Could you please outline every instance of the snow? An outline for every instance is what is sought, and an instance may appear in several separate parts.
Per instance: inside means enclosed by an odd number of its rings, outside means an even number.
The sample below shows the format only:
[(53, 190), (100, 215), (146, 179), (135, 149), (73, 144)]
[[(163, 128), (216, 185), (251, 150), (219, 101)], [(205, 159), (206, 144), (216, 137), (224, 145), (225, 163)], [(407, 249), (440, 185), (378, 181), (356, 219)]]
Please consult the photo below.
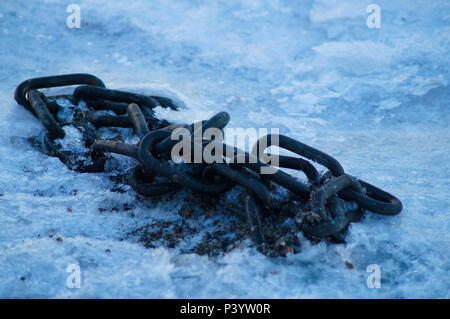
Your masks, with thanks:
[[(369, 29), (366, 25), (368, 1), (309, 0), (305, 1), (269, 0), (222, 1), (129, 0), (125, 2), (80, 0), (82, 22), (80, 29), (68, 29), (66, 6), (73, 2), (50, 0), (32, 1), (17, 0), (0, 2), (0, 105), (0, 297), (77, 298), (202, 298), (211, 297), (242, 298), (449, 298), (450, 284), (450, 173), (449, 82), (450, 4), (445, 1), (418, 0), (413, 2), (378, 0), (382, 17), (382, 29)], [(159, 109), (156, 114), (171, 121), (200, 121), (223, 109), (231, 114), (230, 127), (279, 128), (280, 132), (301, 140), (336, 157), (348, 172), (393, 193), (403, 201), (404, 209), (400, 215), (390, 217), (368, 214), (362, 222), (352, 224), (345, 244), (312, 244), (300, 235), (302, 252), (272, 259), (261, 254), (248, 242), (226, 254), (212, 257), (181, 253), (179, 247), (147, 248), (128, 234), (135, 229), (158, 220), (179, 221), (178, 202), (151, 205), (138, 201), (133, 191), (111, 192), (113, 182), (103, 174), (81, 174), (69, 170), (58, 159), (49, 157), (32, 147), (26, 139), (42, 135), (43, 129), (39, 122), (13, 99), (14, 87), (24, 80), (35, 76), (87, 72), (100, 77), (108, 87), (150, 94), (156, 93), (174, 98), (185, 106), (178, 112)], [(82, 272), (81, 288), (68, 289), (66, 268), (71, 264), (78, 264)], [(378, 264), (381, 269), (381, 289), (369, 289), (366, 284), (369, 264)], [(71, 88), (43, 90), (47, 93), (71, 93)], [(77, 139), (76, 132), (68, 132), (68, 144)], [(345, 262), (354, 264), (353, 270), (346, 267)]]

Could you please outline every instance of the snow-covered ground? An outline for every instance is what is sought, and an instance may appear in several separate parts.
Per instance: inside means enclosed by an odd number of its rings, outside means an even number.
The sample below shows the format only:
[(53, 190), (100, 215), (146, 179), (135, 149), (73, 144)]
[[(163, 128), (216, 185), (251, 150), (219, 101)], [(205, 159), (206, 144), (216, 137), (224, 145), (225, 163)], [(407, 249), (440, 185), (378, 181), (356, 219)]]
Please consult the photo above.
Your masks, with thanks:
[[(450, 5), (448, 1), (278, 0), (210, 1), (148, 0), (45, 1), (1, 0), (0, 5), (0, 198), (0, 297), (102, 298), (106, 297), (169, 298), (190, 297), (335, 298), (449, 298), (450, 284), (450, 180), (450, 98), (449, 81)], [(159, 109), (159, 115), (173, 121), (194, 122), (224, 110), (231, 115), (230, 127), (258, 127), (279, 128), (281, 132), (318, 148), (336, 157), (348, 172), (391, 192), (402, 200), (405, 208), (400, 215), (389, 217), (370, 214), (361, 222), (352, 224), (345, 245), (321, 244), (313, 245), (301, 236), (302, 253), (273, 259), (260, 254), (249, 244), (218, 257), (181, 254), (177, 247), (148, 248), (126, 236), (130, 231), (155, 221), (179, 219), (175, 203), (147, 207), (137, 200), (134, 192), (110, 192), (112, 182), (103, 174), (81, 174), (69, 170), (57, 158), (51, 158), (32, 148), (27, 139), (44, 131), (39, 121), (13, 100), (13, 92), (16, 85), (27, 78), (84, 71), (97, 75), (111, 88), (161, 93), (182, 100), (186, 107), (177, 113)], [(366, 7), (372, 1), (380, 6), (382, 28), (372, 30), (366, 26)], [(71, 2), (81, 5), (81, 29), (66, 28), (67, 7)], [(69, 289), (66, 284), (69, 264), (78, 264), (82, 272), (81, 288)], [(381, 269), (381, 288), (369, 289), (366, 284), (369, 264), (378, 264)]]

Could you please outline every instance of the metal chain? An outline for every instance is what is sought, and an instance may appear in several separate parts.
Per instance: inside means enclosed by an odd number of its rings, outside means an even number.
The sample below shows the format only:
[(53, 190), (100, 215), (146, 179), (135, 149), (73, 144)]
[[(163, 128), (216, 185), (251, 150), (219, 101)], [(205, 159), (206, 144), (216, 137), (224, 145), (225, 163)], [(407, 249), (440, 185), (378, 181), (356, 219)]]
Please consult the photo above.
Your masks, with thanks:
[[(397, 215), (402, 209), (402, 204), (398, 198), (368, 183), (347, 174), (337, 160), (325, 153), (284, 135), (267, 135), (258, 140), (253, 147), (257, 149), (270, 147), (273, 143), (300, 156), (296, 157), (279, 155), (277, 167), (302, 171), (308, 179), (308, 185), (258, 158), (254, 161), (249, 160), (252, 155), (223, 143), (206, 139), (196, 140), (195, 124), (173, 124), (157, 118), (153, 109), (158, 106), (178, 110), (172, 100), (165, 97), (144, 95), (107, 89), (101, 79), (89, 74), (70, 74), (29, 79), (19, 84), (14, 95), (16, 101), (36, 116), (42, 123), (46, 130), (44, 141), (48, 154), (57, 157), (71, 169), (82, 172), (102, 172), (109, 157), (107, 153), (115, 153), (133, 158), (140, 163), (129, 172), (128, 183), (133, 190), (144, 196), (158, 196), (184, 188), (214, 196), (222, 194), (238, 184), (246, 189), (242, 202), (252, 238), (260, 250), (265, 250), (265, 241), (260, 219), (271, 214), (274, 200), (269, 189), (272, 182), (289, 190), (295, 200), (291, 203), (303, 203), (305, 209), (300, 211), (295, 218), (298, 227), (306, 237), (315, 240), (338, 237), (347, 229), (350, 223), (360, 220), (366, 210), (383, 215)], [(172, 131), (181, 127), (188, 129), (191, 134), (192, 145), (203, 150), (207, 147), (222, 147), (225, 154), (233, 154), (231, 163), (168, 164), (170, 151), (177, 142), (170, 138)], [(39, 89), (79, 84), (72, 94), (64, 97), (77, 106), (82, 99), (90, 111), (79, 111), (70, 124), (56, 120), (61, 107), (54, 101), (57, 97), (46, 97)], [(85, 145), (89, 150), (86, 154), (78, 154), (64, 149), (54, 141), (65, 136), (63, 128), (67, 125), (73, 125), (82, 132)], [(140, 140), (136, 146), (119, 141), (99, 139), (96, 130), (102, 127), (132, 127)], [(230, 119), (228, 113), (220, 112), (208, 120), (200, 122), (202, 132), (210, 128), (224, 129)], [(308, 160), (324, 166), (329, 170), (321, 176), (317, 170)], [(274, 168), (274, 174), (259, 174), (262, 167)], [(117, 115), (96, 115), (97, 110), (111, 110)], [(355, 202), (358, 208), (346, 209), (346, 202)], [(155, 176), (164, 177), (164, 182), (155, 182)], [(262, 153), (269, 158), (272, 154)]]

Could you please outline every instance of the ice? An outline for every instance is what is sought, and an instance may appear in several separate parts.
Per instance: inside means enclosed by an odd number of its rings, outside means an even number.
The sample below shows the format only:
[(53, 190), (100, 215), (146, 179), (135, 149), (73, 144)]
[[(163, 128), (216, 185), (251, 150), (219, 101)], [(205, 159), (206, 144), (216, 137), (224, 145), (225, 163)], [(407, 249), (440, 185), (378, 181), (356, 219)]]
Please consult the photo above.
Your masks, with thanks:
[[(129, 297), (140, 298), (270, 297), (293, 298), (449, 298), (450, 284), (450, 180), (449, 75), (450, 5), (447, 1), (418, 0), (413, 2), (378, 0), (382, 17), (380, 30), (366, 27), (366, 7), (373, 1), (337, 0), (298, 1), (272, 0), (221, 1), (130, 0), (125, 2), (80, 0), (82, 22), (80, 29), (67, 29), (66, 24), (68, 1), (31, 1), (17, 0), (0, 2), (0, 104), (0, 297), (87, 298)], [(13, 93), (17, 84), (27, 78), (85, 71), (100, 77), (108, 87), (148, 94), (158, 93), (175, 99), (182, 106), (178, 112), (158, 108), (157, 115), (172, 121), (192, 123), (224, 110), (231, 114), (230, 127), (279, 128), (281, 132), (335, 156), (348, 172), (395, 194), (402, 200), (405, 209), (399, 216), (390, 217), (367, 214), (363, 222), (352, 224), (345, 244), (312, 244), (300, 235), (302, 253), (273, 259), (260, 254), (249, 242), (224, 255), (212, 257), (181, 253), (180, 247), (147, 248), (128, 234), (135, 229), (159, 221), (180, 221), (178, 201), (151, 205), (137, 200), (133, 191), (111, 192), (113, 182), (104, 174), (81, 174), (69, 170), (58, 159), (49, 157), (32, 147), (28, 138), (42, 136), (43, 127), (28, 111), (14, 102)], [(78, 263), (82, 271), (81, 289), (66, 287), (67, 266)], [(381, 289), (369, 289), (366, 284), (370, 263), (381, 267)], [(68, 94), (72, 88), (44, 90), (46, 94)], [(66, 143), (78, 138), (77, 132), (68, 131)]]

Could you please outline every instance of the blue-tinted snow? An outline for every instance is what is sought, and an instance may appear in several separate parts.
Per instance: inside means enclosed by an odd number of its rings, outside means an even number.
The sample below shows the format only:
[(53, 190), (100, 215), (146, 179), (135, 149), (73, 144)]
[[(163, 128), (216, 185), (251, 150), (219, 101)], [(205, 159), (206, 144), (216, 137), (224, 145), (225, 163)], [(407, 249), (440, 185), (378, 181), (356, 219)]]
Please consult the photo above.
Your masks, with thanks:
[[(450, 190), (449, 67), (450, 7), (447, 1), (375, 1), (381, 7), (382, 29), (369, 29), (366, 25), (368, 1), (300, 1), (264, 0), (228, 1), (130, 0), (119, 3), (115, 1), (45, 1), (3, 0), (0, 4), (0, 169), (0, 297), (343, 297), (396, 298), (449, 297)], [(160, 115), (175, 121), (198, 121), (224, 109), (230, 113), (233, 127), (273, 127), (335, 156), (348, 172), (396, 194), (404, 203), (404, 211), (395, 218), (368, 214), (366, 219), (351, 226), (346, 245), (311, 244), (302, 237), (302, 253), (284, 258), (270, 259), (247, 247), (216, 258), (180, 254), (174, 249), (146, 249), (139, 243), (126, 239), (126, 233), (157, 218), (171, 218), (178, 214), (170, 205), (149, 209), (139, 204), (131, 211), (100, 212), (98, 208), (121, 207), (136, 200), (133, 192), (111, 193), (111, 181), (101, 174), (81, 174), (70, 171), (56, 158), (50, 158), (32, 148), (26, 140), (41, 133), (43, 128), (32, 115), (13, 101), (13, 89), (26, 78), (72, 72), (87, 72), (100, 76), (109, 87), (147, 93), (156, 92), (182, 100), (187, 107), (178, 113), (159, 110)], [(82, 285), (80, 289), (66, 288), (66, 267), (73, 262), (82, 268)], [(68, 29), (66, 7), (74, 2), (82, 5), (81, 29)], [(381, 289), (368, 289), (366, 266), (377, 263), (381, 268)], [(346, 260), (354, 265), (354, 270), (345, 266)]]

